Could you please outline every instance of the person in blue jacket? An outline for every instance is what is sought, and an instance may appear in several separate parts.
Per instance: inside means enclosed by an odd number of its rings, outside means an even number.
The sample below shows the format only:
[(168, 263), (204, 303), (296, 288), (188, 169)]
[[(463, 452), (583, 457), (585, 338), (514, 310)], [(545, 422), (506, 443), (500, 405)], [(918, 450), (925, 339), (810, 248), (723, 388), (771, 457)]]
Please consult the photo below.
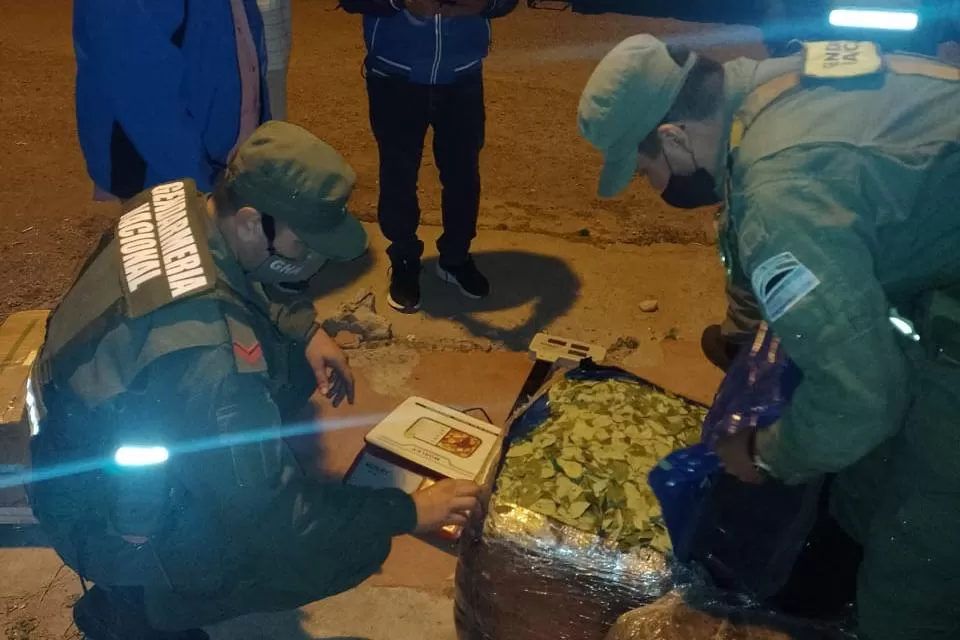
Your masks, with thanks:
[(459, 287), (466, 296), (479, 299), (489, 294), (489, 281), (477, 270), (469, 251), (476, 232), (480, 195), (479, 155), (484, 144), (485, 120), (482, 68), (491, 40), (490, 20), (509, 14), (518, 5), (516, 0), (340, 0), (345, 12), (364, 14), (364, 34), (367, 51), (365, 66), (371, 126), (378, 144), (380, 188), (378, 210), (380, 227), (390, 244), (388, 251), (392, 266), (388, 303), (396, 310), (414, 313), (420, 306), (420, 261), (424, 246), (417, 236), (420, 217), (417, 187), (426, 131), (432, 126), (434, 135), (433, 150), (441, 181), (443, 233), (438, 242), (438, 276)]
[(255, 0), (141, 0), (137, 2), (118, 2), (111, 0), (75, 0), (73, 31), (77, 69), (76, 102), (78, 134), (87, 169), (99, 193), (126, 200), (145, 189), (173, 179), (191, 177), (202, 191), (210, 191), (233, 149), (261, 123), (271, 118), (265, 79), (266, 68), (263, 23)]

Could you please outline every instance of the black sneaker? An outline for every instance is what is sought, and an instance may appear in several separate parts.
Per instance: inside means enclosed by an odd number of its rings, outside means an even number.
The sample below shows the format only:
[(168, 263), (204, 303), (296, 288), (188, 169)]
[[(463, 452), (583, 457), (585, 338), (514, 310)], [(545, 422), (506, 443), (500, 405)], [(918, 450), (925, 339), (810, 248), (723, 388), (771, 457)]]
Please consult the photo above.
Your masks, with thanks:
[(210, 640), (208, 635), (200, 629), (172, 632), (159, 631), (152, 628), (148, 624), (140, 595), (136, 589), (126, 589), (108, 590), (93, 586), (74, 604), (73, 615), (75, 624), (86, 640)]
[(462, 264), (455, 266), (446, 266), (439, 262), (437, 266), (437, 274), (443, 281), (457, 285), (465, 296), (474, 299), (486, 298), (490, 292), (490, 285), (488, 280), (477, 268), (471, 258)]
[(420, 261), (405, 260), (394, 262), (392, 266), (391, 279), (387, 301), (392, 308), (403, 313), (413, 313), (420, 308), (421, 293), (419, 280), (421, 271)]

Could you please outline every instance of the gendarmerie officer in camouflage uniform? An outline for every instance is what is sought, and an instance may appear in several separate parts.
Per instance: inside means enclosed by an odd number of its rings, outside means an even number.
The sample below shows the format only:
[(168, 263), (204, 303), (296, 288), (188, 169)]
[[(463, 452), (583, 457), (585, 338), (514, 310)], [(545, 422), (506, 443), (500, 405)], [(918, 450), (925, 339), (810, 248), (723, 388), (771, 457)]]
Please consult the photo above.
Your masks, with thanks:
[(598, 65), (580, 102), (580, 130), (606, 157), (600, 183), (603, 194), (619, 194), (638, 172), (670, 203), (682, 207), (716, 203), (724, 193), (727, 216), (719, 238), (733, 285), (755, 296), (760, 312), (804, 376), (776, 424), (754, 434), (747, 430), (715, 446), (729, 473), (751, 483), (762, 480), (758, 468), (785, 484), (800, 484), (831, 475), (830, 514), (865, 549), (857, 589), (858, 634), (865, 640), (955, 640), (960, 637), (960, 437), (960, 223), (957, 204), (960, 155), (960, 68), (916, 55), (884, 54), (868, 42), (804, 42), (802, 55), (759, 62), (740, 58), (724, 65), (642, 34), (623, 41)]
[(336, 404), (353, 400), (353, 378), (345, 356), (317, 324), (311, 301), (285, 305), (271, 301), (265, 286), (308, 279), (326, 259), (349, 260), (362, 254), (368, 245), (363, 227), (345, 209), (355, 181), (354, 172), (334, 150), (298, 126), (269, 121), (240, 147), (212, 196), (197, 193), (189, 179), (157, 186), (128, 201), (116, 227), (103, 238), (50, 320), (47, 338), (30, 380), (33, 461), (38, 481), (30, 487), (31, 506), (64, 562), (94, 584), (73, 610), (76, 623), (90, 640), (153, 640), (206, 638), (200, 627), (251, 612), (294, 608), (353, 587), (380, 568), (395, 535), (463, 521), (463, 513), (476, 506), (477, 486), (448, 480), (412, 497), (397, 490), (372, 490), (304, 476), (283, 440), (270, 432), (304, 406), (316, 387)]

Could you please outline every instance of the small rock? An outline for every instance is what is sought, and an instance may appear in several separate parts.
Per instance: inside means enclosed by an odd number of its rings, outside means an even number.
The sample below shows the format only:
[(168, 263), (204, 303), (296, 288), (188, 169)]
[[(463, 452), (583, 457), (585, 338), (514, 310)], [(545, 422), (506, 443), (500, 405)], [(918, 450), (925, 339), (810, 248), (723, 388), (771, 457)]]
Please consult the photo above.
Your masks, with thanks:
[(659, 301), (655, 299), (644, 300), (644, 301), (640, 303), (639, 307), (642, 312), (647, 313), (652, 313), (658, 311), (659, 307)]
[(335, 335), (342, 331), (358, 335), (361, 342), (390, 340), (393, 336), (391, 322), (376, 312), (375, 296), (368, 288), (358, 292), (353, 301), (340, 305), (336, 317), (324, 321), (323, 328), (329, 335)]
[(500, 231), (504, 231), (508, 230), (508, 225), (504, 223), (500, 223), (495, 226), (496, 230)]
[(577, 233), (578, 236), (583, 237), (589, 237), (590, 235), (590, 230), (586, 228), (581, 228)]
[(343, 349), (356, 349), (361, 346), (362, 338), (357, 334), (347, 331), (340, 331), (335, 337), (335, 342)]

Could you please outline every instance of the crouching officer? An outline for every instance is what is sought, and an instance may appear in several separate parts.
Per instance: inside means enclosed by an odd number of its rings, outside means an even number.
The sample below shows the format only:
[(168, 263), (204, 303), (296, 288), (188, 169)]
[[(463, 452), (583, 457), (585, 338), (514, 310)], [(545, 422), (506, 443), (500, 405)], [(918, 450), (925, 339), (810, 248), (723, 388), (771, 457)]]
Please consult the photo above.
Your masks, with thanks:
[(580, 131), (606, 155), (600, 190), (611, 196), (623, 190), (637, 172), (677, 205), (710, 204), (726, 194), (727, 219), (720, 237), (730, 273), (748, 285), (768, 323), (804, 376), (778, 422), (755, 436), (729, 440), (716, 449), (730, 472), (745, 481), (759, 481), (758, 466), (783, 483), (798, 484), (836, 473), (831, 490), (831, 514), (865, 549), (857, 590), (860, 637), (869, 640), (954, 640), (960, 636), (960, 447), (960, 218), (957, 214), (957, 185), (960, 175), (960, 69), (918, 56), (885, 54), (865, 42), (806, 43), (802, 55), (762, 62), (739, 60), (721, 64), (644, 35), (625, 40), (599, 64), (580, 102)]
[(191, 180), (159, 185), (128, 201), (116, 227), (105, 236), (50, 319), (46, 341), (30, 380), (33, 466), (39, 475), (30, 490), (32, 508), (64, 562), (94, 584), (73, 609), (77, 626), (91, 640), (156, 640), (206, 638), (199, 627), (251, 612), (291, 609), (351, 588), (379, 569), (394, 536), (464, 521), (464, 514), (475, 507), (478, 488), (471, 483), (446, 481), (412, 497), (399, 491), (358, 488), (303, 475), (276, 428), (305, 404), (316, 387), (336, 404), (353, 401), (354, 379), (345, 356), (317, 324), (310, 302), (286, 305), (271, 301), (264, 287), (307, 279), (326, 259), (351, 260), (366, 251), (366, 232), (346, 210), (355, 175), (338, 153), (300, 127), (268, 121), (239, 148), (212, 196), (197, 193)]

